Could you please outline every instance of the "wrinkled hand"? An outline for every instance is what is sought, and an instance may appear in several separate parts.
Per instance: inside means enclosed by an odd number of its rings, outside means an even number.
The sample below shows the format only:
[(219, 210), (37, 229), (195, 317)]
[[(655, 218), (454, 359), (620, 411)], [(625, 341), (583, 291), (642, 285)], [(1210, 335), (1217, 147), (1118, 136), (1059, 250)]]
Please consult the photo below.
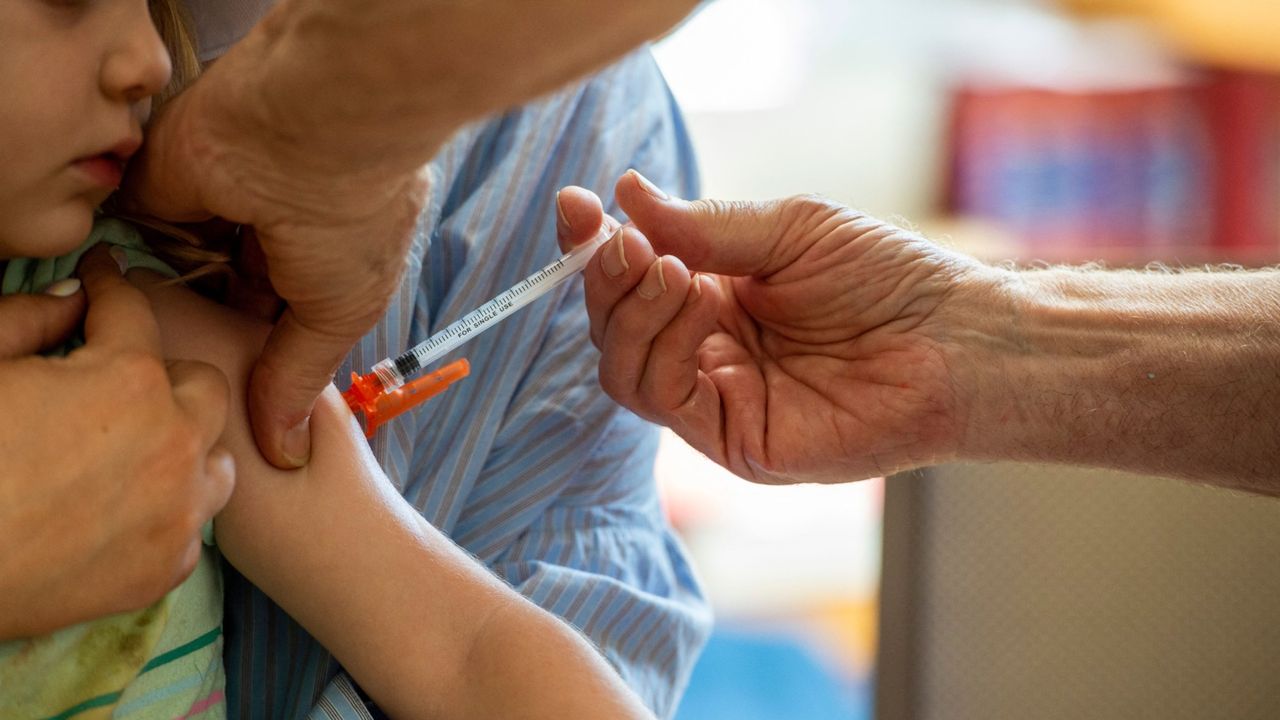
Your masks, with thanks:
[(125, 282), (116, 264), (101, 247), (85, 258), (80, 272), (88, 298), (84, 346), (61, 358), (30, 356), (37, 351), (57, 344), (73, 331), (84, 310), (84, 292), (67, 299), (17, 295), (0, 300), (0, 384), (10, 421), (1, 435), (6, 469), (0, 481), (0, 638), (33, 636), (80, 621), (149, 605), (176, 585), (193, 570), (201, 549), (201, 528), (228, 500), (235, 482), (231, 455), (215, 444), (223, 430), (228, 400), (226, 379), (210, 366), (193, 362), (163, 362), (159, 334), (145, 297)]
[[(827, 201), (806, 196), (766, 203), (688, 202), (668, 197), (635, 173), (627, 173), (616, 186), (617, 200), (633, 221), (600, 249), (584, 275), (593, 342), (601, 349), (600, 380), (609, 396), (643, 417), (672, 428), (692, 446), (743, 478), (763, 483), (850, 481), (922, 465), (954, 452), (958, 428), (956, 388), (947, 361), (945, 325), (940, 307), (976, 263), (945, 251), (912, 234)], [(566, 248), (588, 239), (603, 219), (599, 199), (578, 187), (560, 192), (560, 242)]]
[(235, 50), (212, 67), (198, 82), (171, 102), (152, 124), (142, 154), (132, 162), (124, 193), (130, 209), (173, 221), (197, 221), (216, 216), (254, 227), (274, 290), (287, 303), (255, 368), (249, 390), (250, 418), (259, 447), (270, 462), (282, 468), (304, 465), (310, 452), (309, 416), (314, 402), (352, 346), (380, 319), (399, 284), (413, 228), (425, 197), (425, 176), (418, 171), (383, 172), (351, 167), (336, 169), (315, 156), (314, 149), (301, 150), (271, 122), (253, 114), (263, 103), (238, 97)]

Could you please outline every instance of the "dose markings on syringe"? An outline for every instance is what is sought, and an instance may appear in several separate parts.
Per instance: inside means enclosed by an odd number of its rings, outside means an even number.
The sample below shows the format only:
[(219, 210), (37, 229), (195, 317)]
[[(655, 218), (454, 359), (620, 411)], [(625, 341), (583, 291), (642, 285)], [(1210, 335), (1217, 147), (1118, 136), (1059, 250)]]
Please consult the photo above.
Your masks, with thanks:
[(429, 340), (411, 351), (414, 356), (422, 358), (455, 337), (463, 337), (481, 328), (488, 323), (498, 318), (513, 306), (516, 300), (564, 267), (564, 263), (560, 261), (541, 270), (534, 275), (525, 279), (498, 297), (451, 325)]
[(419, 345), (394, 358), (375, 365), (375, 373), (384, 365), (394, 368), (399, 377), (387, 375), (385, 370), (378, 376), (385, 388), (397, 387), (404, 382), (404, 378), (466, 341), (469, 336), (482, 332), (506, 317), (515, 310), (536, 299), (582, 269), (591, 255), (608, 237), (602, 230), (593, 241), (581, 245), (445, 328)]

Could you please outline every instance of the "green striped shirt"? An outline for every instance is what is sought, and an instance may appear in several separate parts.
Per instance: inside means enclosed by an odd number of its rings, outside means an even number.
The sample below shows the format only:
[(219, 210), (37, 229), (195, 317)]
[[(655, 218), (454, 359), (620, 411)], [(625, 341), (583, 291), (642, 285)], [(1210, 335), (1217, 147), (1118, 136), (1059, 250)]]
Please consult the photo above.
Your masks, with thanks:
[[(219, 554), (212, 541), (212, 527), (206, 527), (205, 544), (195, 570), (179, 587), (148, 608), (86, 622), (40, 637), (0, 643), (0, 718), (7, 720), (85, 720), (110, 717), (128, 720), (147, 718), (219, 720), (225, 717), (224, 687), (225, 679), (222, 663), (222, 583)], [(135, 230), (120, 220), (98, 220), (87, 242), (74, 253), (59, 258), (11, 260), (6, 266), (0, 289), (5, 294), (39, 291), (52, 282), (71, 276), (81, 254), (100, 241), (126, 248), (132, 266), (145, 266), (171, 276), (172, 271), (150, 255)]]

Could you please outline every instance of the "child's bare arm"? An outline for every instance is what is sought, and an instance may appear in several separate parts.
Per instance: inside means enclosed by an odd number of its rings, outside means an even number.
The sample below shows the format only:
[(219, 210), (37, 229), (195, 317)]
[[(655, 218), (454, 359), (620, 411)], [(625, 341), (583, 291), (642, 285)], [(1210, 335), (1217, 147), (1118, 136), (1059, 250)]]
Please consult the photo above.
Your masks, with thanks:
[(223, 440), (236, 458), (238, 487), (216, 522), (218, 542), (227, 558), (329, 648), (360, 685), (393, 717), (649, 718), (648, 712), (592, 647), (568, 626), (511, 590), (430, 525), (400, 497), (385, 477), (335, 388), (322, 394), (311, 420), (313, 455), (308, 467), (294, 471), (278, 471), (259, 456), (249, 428), (243, 400), (249, 371), (269, 328), (176, 286), (164, 286), (134, 270), (129, 278), (145, 288), (160, 322), (167, 357), (197, 358), (223, 369), (232, 383), (232, 403)]

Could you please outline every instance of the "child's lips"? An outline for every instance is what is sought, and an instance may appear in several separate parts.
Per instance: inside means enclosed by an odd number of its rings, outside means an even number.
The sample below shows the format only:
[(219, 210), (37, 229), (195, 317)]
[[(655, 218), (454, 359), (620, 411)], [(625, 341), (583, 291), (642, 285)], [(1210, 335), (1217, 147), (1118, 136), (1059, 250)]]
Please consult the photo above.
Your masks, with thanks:
[(102, 152), (80, 158), (73, 163), (93, 184), (111, 190), (117, 189), (122, 181), (125, 167), (131, 157), (140, 149), (142, 142), (141, 135), (129, 135)]
[(123, 178), (124, 166), (125, 162), (117, 155), (111, 152), (79, 159), (72, 164), (89, 178), (94, 184), (114, 190), (118, 188)]

